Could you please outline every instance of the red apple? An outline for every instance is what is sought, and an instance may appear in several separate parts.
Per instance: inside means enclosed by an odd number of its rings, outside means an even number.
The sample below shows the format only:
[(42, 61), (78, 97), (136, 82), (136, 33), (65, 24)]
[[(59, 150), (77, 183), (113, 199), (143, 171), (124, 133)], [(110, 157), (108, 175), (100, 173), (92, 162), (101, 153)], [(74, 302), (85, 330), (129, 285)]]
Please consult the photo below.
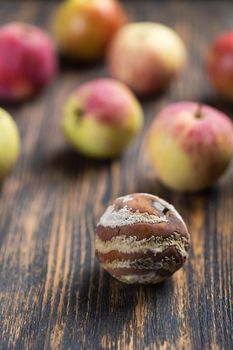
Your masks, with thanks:
[(104, 54), (107, 46), (115, 33), (120, 27), (126, 23), (126, 16), (123, 10), (117, 1), (113, 0), (67, 0), (60, 5), (55, 13), (53, 21), (53, 30), (56, 41), (61, 52), (72, 59), (83, 61), (93, 61), (101, 58)]
[(6, 101), (11, 101), (13, 102), (22, 100), (36, 93), (49, 83), (56, 73), (57, 65), (57, 61), (53, 43), (47, 34), (43, 30), (31, 25), (23, 23), (11, 23), (0, 27), (0, 99)]
[(186, 51), (183, 42), (174, 30), (162, 24), (145, 22), (146, 23), (131, 23), (123, 27), (116, 35), (110, 45), (107, 57), (110, 74), (115, 78), (120, 80), (125, 83), (136, 93), (142, 95), (150, 94), (161, 89), (166, 87), (172, 79), (176, 76), (183, 66), (186, 58)]
[(148, 148), (151, 160), (159, 180), (172, 189), (180, 191), (199, 191), (213, 184), (226, 169), (229, 164), (233, 154), (233, 125), (230, 119), (223, 113), (211, 107), (192, 102), (180, 102), (171, 105), (162, 110), (155, 119), (149, 133), (149, 143)]
[(218, 92), (220, 94), (229, 99), (233, 99), (233, 30), (222, 34), (216, 38), (211, 47), (208, 54), (207, 61), (207, 68), (210, 80), (213, 85)]
[(82, 85), (75, 91), (71, 95), (66, 102), (64, 112), (64, 117), (62, 125), (66, 138), (74, 148), (83, 154), (95, 158), (109, 158), (120, 154), (129, 144), (141, 129), (143, 122), (143, 112), (139, 103), (129, 89), (121, 83), (110, 79), (98, 79), (86, 83)]

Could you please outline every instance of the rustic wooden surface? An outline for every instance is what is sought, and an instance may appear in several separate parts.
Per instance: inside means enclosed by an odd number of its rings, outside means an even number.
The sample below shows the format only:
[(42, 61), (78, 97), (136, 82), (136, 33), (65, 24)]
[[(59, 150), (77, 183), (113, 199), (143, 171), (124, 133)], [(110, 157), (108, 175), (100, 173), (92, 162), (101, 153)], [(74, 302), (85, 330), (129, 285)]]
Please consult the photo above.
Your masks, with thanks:
[[(233, 116), (233, 106), (217, 99), (207, 82), (203, 60), (208, 43), (218, 32), (233, 27), (233, 3), (221, 1), (217, 2), (165, 3), (145, 0), (141, 1), (124, 1), (131, 19), (161, 21), (175, 28), (183, 38), (189, 50), (189, 61), (185, 71), (166, 93), (142, 101), (146, 112), (146, 119), (144, 131), (134, 144), (120, 159), (109, 162), (96, 162), (81, 157), (72, 152), (66, 144), (59, 127), (63, 102), (71, 90), (83, 81), (107, 74), (104, 66), (90, 67), (73, 67), (63, 63), (60, 74), (52, 86), (35, 99), (18, 106), (5, 106), (14, 116), (19, 127), (22, 139), (22, 153), (17, 166), (0, 188), (0, 348), (4, 350), (11, 349), (203, 349), (233, 349), (233, 343), (233, 252), (233, 168), (229, 171), (219, 185), (207, 192), (195, 195), (176, 194), (163, 188), (154, 178), (146, 157), (143, 138), (156, 112), (167, 103), (178, 100), (201, 100), (218, 107)], [(100, 270), (94, 255), (94, 231), (95, 223), (109, 201), (117, 196), (136, 191), (150, 192), (159, 195), (172, 202), (182, 214), (190, 229), (192, 236), (192, 248), (189, 262), (171, 279), (160, 286), (127, 286), (116, 281)], [(47, 28), (50, 15), (55, 5), (51, 2), (0, 1), (0, 23), (15, 20), (33, 22)]]

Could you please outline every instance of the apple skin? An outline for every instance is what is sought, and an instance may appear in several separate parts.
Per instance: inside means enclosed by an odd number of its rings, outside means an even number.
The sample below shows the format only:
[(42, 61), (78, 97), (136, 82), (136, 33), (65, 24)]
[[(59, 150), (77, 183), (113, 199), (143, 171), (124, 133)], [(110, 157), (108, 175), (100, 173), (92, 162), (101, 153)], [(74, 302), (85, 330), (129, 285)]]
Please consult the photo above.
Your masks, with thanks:
[(19, 155), (20, 149), (20, 139), (17, 127), (13, 119), (8, 112), (1, 108), (0, 109), (0, 182), (5, 177), (14, 166)]
[(66, 56), (74, 60), (85, 62), (95, 61), (103, 57), (106, 49), (110, 41), (117, 30), (126, 23), (127, 19), (123, 10), (120, 6), (117, 1), (113, 0), (67, 0), (58, 7), (53, 18), (52, 26), (52, 30), (59, 49)]
[(53, 43), (47, 34), (42, 30), (34, 26), (23, 23), (13, 22), (0, 27), (0, 100), (10, 102), (18, 102), (27, 98), (35, 94), (48, 84), (55, 75), (57, 68), (57, 60)]
[(207, 60), (207, 69), (210, 81), (215, 88), (219, 94), (228, 99), (233, 100), (233, 31), (224, 33), (217, 37), (211, 46), (208, 53)]
[(170, 82), (179, 72), (183, 67), (186, 60), (186, 50), (182, 41), (175, 31), (168, 27), (159, 23), (141, 22), (139, 23), (132, 23), (128, 24), (118, 31), (111, 43), (108, 50), (107, 59), (107, 63), (111, 74), (114, 78), (118, 79), (126, 84), (138, 95), (147, 95), (158, 91), (166, 87)]
[(110, 79), (98, 79), (83, 84), (70, 96), (65, 104), (62, 126), (65, 135), (67, 139), (74, 148), (84, 155), (94, 158), (101, 159), (114, 157), (118, 155), (126, 148), (141, 129), (143, 122), (143, 112), (139, 103), (129, 89), (121, 83)]
[(228, 166), (233, 154), (233, 125), (230, 119), (223, 113), (211, 107), (193, 102), (178, 102), (167, 107), (162, 110), (155, 119), (149, 132), (148, 139), (148, 149), (152, 164), (155, 169), (157, 176), (163, 184), (174, 190), (188, 192), (200, 191), (210, 186), (221, 176)]

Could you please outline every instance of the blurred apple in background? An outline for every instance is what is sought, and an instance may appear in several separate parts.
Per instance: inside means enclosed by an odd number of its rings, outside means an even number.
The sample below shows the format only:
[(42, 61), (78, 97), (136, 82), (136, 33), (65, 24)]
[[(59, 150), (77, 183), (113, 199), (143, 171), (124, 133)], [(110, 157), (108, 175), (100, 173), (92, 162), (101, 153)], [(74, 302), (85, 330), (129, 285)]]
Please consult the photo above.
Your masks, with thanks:
[(61, 53), (69, 57), (74, 60), (87, 61), (92, 61), (100, 59), (104, 55), (106, 48), (112, 37), (119, 28), (126, 23), (126, 16), (123, 10), (117, 1), (113, 0), (67, 0), (60, 5), (54, 15), (52, 27), (55, 38)]
[(223, 113), (211, 107), (192, 102), (178, 102), (163, 109), (155, 119), (149, 132), (149, 138), (148, 151), (157, 176), (163, 183), (172, 189), (180, 191), (199, 191), (211, 185), (226, 169), (230, 162), (233, 152), (233, 126), (231, 120)]
[(0, 181), (5, 177), (15, 164), (19, 154), (20, 148), (20, 140), (18, 130), (16, 125), (14, 121), (10, 115), (4, 110), (0, 107)]
[(49, 83), (55, 75), (57, 68), (57, 61), (53, 43), (47, 34), (43, 30), (28, 24), (15, 22), (0, 27), (0, 99), (4, 101), (15, 102), (23, 100), (36, 93)]
[(213, 43), (209, 50), (207, 61), (207, 67), (210, 81), (218, 92), (225, 97), (233, 100), (233, 31), (229, 31), (231, 32), (224, 33), (217, 37)]
[(129, 89), (121, 83), (110, 79), (98, 79), (86, 83), (80, 86), (68, 99), (65, 105), (64, 114), (62, 125), (66, 138), (73, 146), (77, 150), (83, 154), (95, 158), (108, 158), (116, 156), (122, 152), (129, 144), (140, 130), (143, 123), (143, 112), (139, 103)]
[(174, 78), (184, 65), (186, 57), (186, 50), (182, 41), (175, 31), (164, 25), (156, 23), (145, 22), (141, 23), (132, 23), (125, 26), (117, 33), (110, 45), (107, 58), (109, 69), (113, 77), (120, 80), (128, 85), (136, 93), (140, 95), (150, 94), (159, 90), (167, 86), (173, 77)]

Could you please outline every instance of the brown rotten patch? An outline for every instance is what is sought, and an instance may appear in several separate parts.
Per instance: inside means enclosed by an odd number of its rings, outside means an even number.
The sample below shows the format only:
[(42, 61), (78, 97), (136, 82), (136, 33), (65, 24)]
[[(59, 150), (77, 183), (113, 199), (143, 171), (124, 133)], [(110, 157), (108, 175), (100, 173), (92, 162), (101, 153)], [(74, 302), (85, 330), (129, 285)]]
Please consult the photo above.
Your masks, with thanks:
[(96, 255), (99, 260), (101, 263), (110, 262), (116, 260), (122, 261), (144, 259), (150, 258), (153, 262), (162, 262), (168, 260), (165, 258), (173, 258), (174, 262), (177, 264), (182, 264), (186, 261), (186, 257), (182, 256), (177, 250), (175, 246), (170, 246), (172, 247), (167, 248), (162, 252), (155, 255), (154, 253), (150, 251), (145, 252), (126, 253), (122, 253), (116, 250), (114, 250), (108, 253), (103, 254), (97, 251), (96, 250)]

